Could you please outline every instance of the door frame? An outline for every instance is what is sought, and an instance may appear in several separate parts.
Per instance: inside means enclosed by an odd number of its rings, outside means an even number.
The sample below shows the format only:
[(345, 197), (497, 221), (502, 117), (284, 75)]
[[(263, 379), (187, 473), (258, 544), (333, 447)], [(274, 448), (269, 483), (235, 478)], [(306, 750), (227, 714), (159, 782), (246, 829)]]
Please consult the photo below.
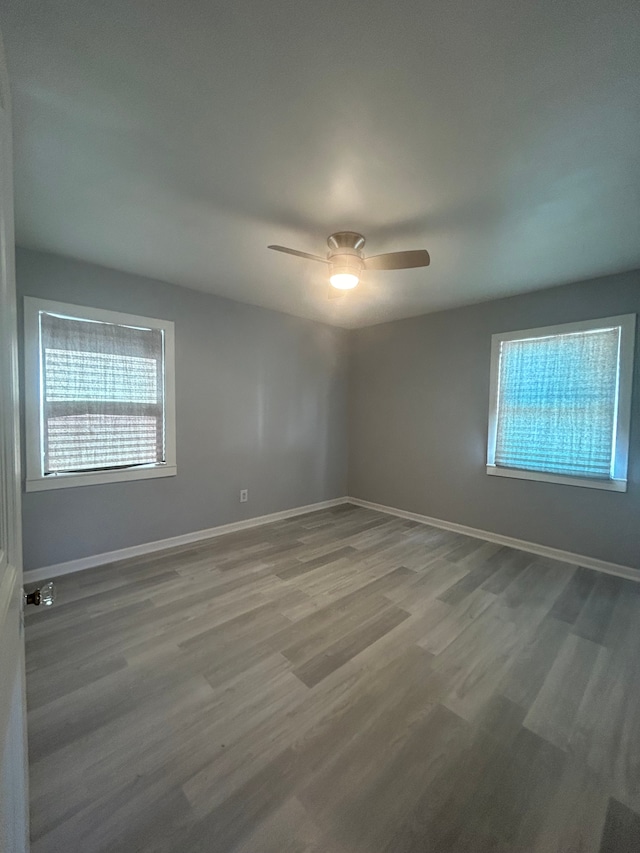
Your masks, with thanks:
[(21, 471), (18, 360), (18, 334), (15, 283), (15, 253), (13, 207), (13, 178), (11, 104), (5, 55), (0, 33), (0, 848), (16, 853), (29, 853), (28, 802), (22, 572), (21, 499)]

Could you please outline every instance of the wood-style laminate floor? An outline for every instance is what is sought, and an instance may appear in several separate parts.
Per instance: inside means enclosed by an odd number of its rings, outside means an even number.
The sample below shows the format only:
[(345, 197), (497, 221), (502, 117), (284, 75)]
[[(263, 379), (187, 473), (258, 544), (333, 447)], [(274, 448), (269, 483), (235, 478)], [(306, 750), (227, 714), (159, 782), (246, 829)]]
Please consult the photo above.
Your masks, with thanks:
[(79, 573), (59, 580), (56, 608), (27, 614), (27, 647), (33, 853), (137, 853), (484, 853), (490, 851), (546, 853), (626, 853), (640, 850), (640, 588), (638, 584), (360, 508), (342, 506), (157, 555)]

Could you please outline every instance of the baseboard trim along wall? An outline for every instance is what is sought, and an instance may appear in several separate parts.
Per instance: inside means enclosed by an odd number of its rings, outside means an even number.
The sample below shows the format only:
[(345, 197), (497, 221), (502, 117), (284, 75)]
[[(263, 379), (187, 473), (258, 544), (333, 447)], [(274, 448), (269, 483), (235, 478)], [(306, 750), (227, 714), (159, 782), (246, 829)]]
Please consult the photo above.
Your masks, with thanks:
[(100, 566), (119, 561), (198, 542), (226, 534), (251, 528), (308, 513), (340, 505), (349, 502), (348, 497), (342, 497), (226, 524), (177, 536), (81, 558), (61, 563), (24, 571), (24, 583), (29, 584)]
[(29, 584), (123, 560), (198, 542), (230, 533), (290, 518), (307, 513), (349, 503), (373, 510), (525, 551), (540, 556), (576, 565), (640, 582), (640, 570), (606, 561), (487, 531), (352, 497), (342, 497), (231, 523), (174, 537), (90, 556), (66, 562), (30, 570), (24, 571), (24, 583)]
[(359, 506), (447, 530), (507, 546), (547, 558), (565, 562), (605, 573), (640, 582), (640, 570), (587, 556), (487, 531), (395, 508), (352, 497), (348, 497), (347, 502)]

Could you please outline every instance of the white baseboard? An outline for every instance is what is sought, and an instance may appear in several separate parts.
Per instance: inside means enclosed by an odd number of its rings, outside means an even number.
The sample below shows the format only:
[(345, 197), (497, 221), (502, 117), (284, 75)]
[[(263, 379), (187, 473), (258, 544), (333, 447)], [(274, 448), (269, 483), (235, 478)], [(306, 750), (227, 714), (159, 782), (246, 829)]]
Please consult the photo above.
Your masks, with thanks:
[(114, 562), (194, 543), (226, 534), (290, 518), (307, 513), (333, 507), (349, 502), (349, 498), (343, 497), (226, 524), (165, 539), (142, 544), (30, 570), (24, 571), (24, 583), (29, 584), (104, 565)]
[(350, 496), (346, 501), (352, 504), (448, 530), (525, 551), (536, 555), (561, 561), (613, 575), (640, 582), (640, 570), (591, 557), (570, 552), (459, 524), (355, 498)]
[(536, 555), (561, 561), (640, 582), (640, 570), (590, 557), (440, 519), (379, 504), (353, 497), (344, 497), (295, 508), (152, 542), (26, 571), (24, 575), (24, 583), (29, 584), (104, 565), (114, 562), (194, 543), (226, 534), (290, 518), (303, 514), (349, 503), (399, 517), (404, 518), (525, 551)]

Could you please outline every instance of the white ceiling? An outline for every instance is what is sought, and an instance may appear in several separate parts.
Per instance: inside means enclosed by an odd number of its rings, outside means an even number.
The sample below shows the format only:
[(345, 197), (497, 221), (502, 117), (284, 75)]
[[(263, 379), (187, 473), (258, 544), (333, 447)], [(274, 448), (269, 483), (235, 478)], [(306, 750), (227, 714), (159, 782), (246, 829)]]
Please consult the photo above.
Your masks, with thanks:
[[(14, 98), (17, 242), (344, 326), (354, 327), (640, 266), (640, 4), (633, 0), (181, 0), (4, 0), (0, 13)], [(343, 228), (363, 232), (369, 253), (427, 247), (433, 260), (429, 269), (370, 274), (362, 287), (340, 299), (328, 301), (325, 267), (266, 250), (271, 242), (321, 254), (328, 234)]]

